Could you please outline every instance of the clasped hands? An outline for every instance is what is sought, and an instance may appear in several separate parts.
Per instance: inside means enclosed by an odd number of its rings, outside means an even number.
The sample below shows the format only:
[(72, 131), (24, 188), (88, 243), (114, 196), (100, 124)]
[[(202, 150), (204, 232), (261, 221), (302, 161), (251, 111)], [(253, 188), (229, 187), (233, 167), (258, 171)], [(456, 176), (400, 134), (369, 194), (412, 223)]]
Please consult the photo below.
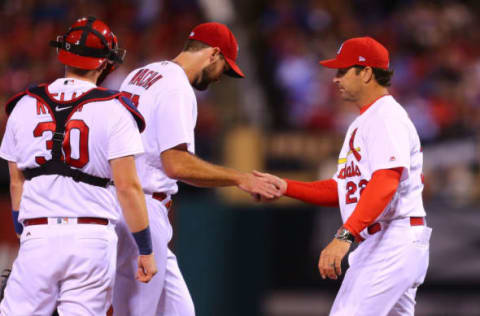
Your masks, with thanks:
[(266, 202), (273, 201), (277, 199), (283, 195), (286, 191), (287, 185), (286, 181), (276, 176), (266, 173), (256, 171), (252, 171), (254, 172), (245, 174), (242, 180), (238, 185), (240, 189), (248, 193), (257, 201), (261, 201)]
[[(246, 187), (239, 187), (248, 192), (253, 196), (255, 200), (264, 202), (273, 201), (284, 195), (287, 189), (287, 182), (283, 179), (271, 174), (254, 171), (249, 176), (251, 182), (249, 188), (252, 190), (247, 190)], [(351, 244), (348, 242), (334, 238), (323, 250), (320, 255), (318, 266), (321, 277), (324, 279), (328, 278), (336, 280), (342, 273), (341, 268), (341, 262), (350, 249)]]

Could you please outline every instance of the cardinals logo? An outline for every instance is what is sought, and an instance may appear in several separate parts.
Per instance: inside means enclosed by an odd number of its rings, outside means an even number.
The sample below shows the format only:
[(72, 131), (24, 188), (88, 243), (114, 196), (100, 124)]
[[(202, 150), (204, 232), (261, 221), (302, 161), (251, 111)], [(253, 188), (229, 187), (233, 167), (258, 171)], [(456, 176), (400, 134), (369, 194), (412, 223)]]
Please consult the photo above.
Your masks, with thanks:
[(354, 141), (358, 128), (356, 128), (353, 132), (350, 138), (349, 143), (349, 147), (350, 149), (357, 161), (360, 161), (362, 157), (361, 156), (360, 154), (354, 146)]

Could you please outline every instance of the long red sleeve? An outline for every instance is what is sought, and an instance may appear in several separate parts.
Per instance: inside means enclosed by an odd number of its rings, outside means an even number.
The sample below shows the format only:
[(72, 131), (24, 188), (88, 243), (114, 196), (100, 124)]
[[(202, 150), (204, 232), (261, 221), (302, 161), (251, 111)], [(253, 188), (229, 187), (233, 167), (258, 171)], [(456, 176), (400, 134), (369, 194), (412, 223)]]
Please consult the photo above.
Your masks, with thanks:
[(293, 198), (301, 200), (305, 202), (323, 206), (339, 206), (338, 195), (337, 182), (332, 179), (310, 182), (304, 182), (285, 179), (287, 183), (287, 189), (285, 195)]
[(401, 173), (403, 168), (395, 168), (393, 169), (384, 169), (374, 172), (371, 179), (365, 188), (355, 209), (344, 225), (353, 235), (357, 237), (361, 231), (373, 223), (382, 212), (391, 200), (397, 189), (400, 182)]

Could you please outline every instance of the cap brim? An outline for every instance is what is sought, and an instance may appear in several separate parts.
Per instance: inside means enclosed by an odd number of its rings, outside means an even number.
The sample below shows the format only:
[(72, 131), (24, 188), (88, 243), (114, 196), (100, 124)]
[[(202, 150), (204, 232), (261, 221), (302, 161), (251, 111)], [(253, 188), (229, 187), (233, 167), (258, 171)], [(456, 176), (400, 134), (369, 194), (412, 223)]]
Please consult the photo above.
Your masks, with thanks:
[(338, 60), (335, 57), (334, 59), (330, 59), (321, 61), (318, 63), (325, 67), (330, 68), (336, 69), (347, 68), (351, 66), (353, 66), (353, 64), (347, 63), (342, 63)]
[(238, 66), (234, 61), (229, 58), (225, 57), (225, 59), (229, 65), (230, 66), (230, 70), (228, 70), (225, 74), (232, 77), (237, 78), (244, 78), (245, 76)]
[(87, 57), (74, 54), (61, 49), (58, 54), (58, 58), (60, 62), (66, 65), (81, 69), (92, 70), (96, 69), (102, 65), (106, 58), (101, 58)]

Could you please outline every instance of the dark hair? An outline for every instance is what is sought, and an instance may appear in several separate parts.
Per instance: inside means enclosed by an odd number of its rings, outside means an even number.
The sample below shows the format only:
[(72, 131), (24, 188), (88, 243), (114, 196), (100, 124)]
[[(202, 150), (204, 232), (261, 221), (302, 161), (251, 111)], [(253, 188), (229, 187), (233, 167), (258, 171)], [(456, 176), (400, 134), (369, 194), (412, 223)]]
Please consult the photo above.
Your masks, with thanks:
[[(394, 71), (390, 69), (381, 69), (383, 68), (372, 67), (372, 71), (374, 75), (375, 79), (379, 85), (386, 87), (390, 87), (391, 85), (391, 79), (394, 73)], [(365, 68), (365, 66), (358, 65), (354, 65), (356, 66), (353, 66), (356, 70), (357, 75), (361, 70)]]
[(197, 40), (188, 39), (185, 44), (183, 50), (184, 51), (198, 51), (208, 47), (210, 47), (210, 46), (204, 43)]

